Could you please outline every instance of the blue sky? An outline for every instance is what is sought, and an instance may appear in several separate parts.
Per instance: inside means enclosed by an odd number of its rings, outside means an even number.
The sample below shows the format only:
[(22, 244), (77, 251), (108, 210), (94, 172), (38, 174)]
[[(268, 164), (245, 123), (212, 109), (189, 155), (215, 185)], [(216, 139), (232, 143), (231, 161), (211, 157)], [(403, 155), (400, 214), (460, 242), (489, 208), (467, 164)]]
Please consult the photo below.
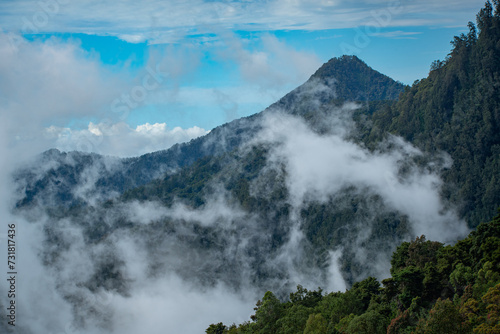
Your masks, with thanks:
[(64, 0), (5, 0), (0, 2), (1, 50), (4, 61), (1, 71), (0, 107), (4, 118), (15, 126), (6, 137), (9, 146), (36, 142), (35, 149), (42, 150), (54, 146), (64, 150), (83, 150), (128, 156), (168, 147), (177, 142), (194, 138), (225, 122), (258, 112), (306, 80), (323, 63), (342, 54), (355, 54), (375, 69), (407, 85), (426, 76), (431, 62), (448, 54), (452, 37), (466, 31), (468, 21), (473, 21), (484, 1), (388, 1), (370, 0), (351, 2), (342, 0), (190, 1), (122, 1), (118, 2), (83, 0), (75, 2)]

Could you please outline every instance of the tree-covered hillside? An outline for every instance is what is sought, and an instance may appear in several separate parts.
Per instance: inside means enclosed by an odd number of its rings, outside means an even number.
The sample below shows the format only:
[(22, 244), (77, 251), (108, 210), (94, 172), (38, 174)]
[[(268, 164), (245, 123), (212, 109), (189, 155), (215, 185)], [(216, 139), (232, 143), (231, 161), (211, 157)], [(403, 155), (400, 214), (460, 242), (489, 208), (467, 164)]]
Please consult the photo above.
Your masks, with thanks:
[(432, 63), (428, 77), (414, 83), (411, 87), (407, 87), (395, 105), (387, 106), (374, 112), (370, 123), (364, 126), (364, 142), (371, 146), (388, 133), (401, 136), (427, 152), (436, 153), (443, 151), (449, 153), (453, 161), (452, 167), (442, 173), (446, 186), (443, 195), (460, 208), (461, 214), (472, 228), (492, 216), (500, 203), (500, 1), (494, 0), (494, 8), (488, 1), (477, 17), (477, 26), (469, 22), (469, 33), (455, 37), (451, 43), (453, 48), (446, 59)]

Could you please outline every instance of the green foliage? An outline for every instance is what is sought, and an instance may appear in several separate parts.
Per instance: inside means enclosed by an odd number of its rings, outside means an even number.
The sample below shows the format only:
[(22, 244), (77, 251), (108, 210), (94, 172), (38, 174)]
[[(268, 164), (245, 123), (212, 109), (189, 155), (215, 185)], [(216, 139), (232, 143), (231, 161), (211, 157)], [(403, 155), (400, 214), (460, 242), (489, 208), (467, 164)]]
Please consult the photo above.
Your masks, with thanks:
[(351, 322), (353, 320), (356, 318), (356, 315), (352, 314), (350, 314), (340, 319), (338, 323), (335, 325), (335, 329), (340, 333), (344, 334), (348, 333), (348, 329)]
[(311, 314), (307, 320), (305, 328), (303, 332), (305, 334), (322, 334), (327, 332), (327, 322), (323, 317), (321, 314)]
[(432, 333), (449, 334), (464, 333), (468, 332), (467, 327), (462, 316), (456, 306), (448, 299), (444, 300), (438, 299), (430, 311), (428, 316), (426, 319), (422, 318), (416, 330), (415, 334)]
[(300, 304), (292, 304), (292, 306), (285, 309), (284, 314), (277, 322), (279, 332), (285, 334), (302, 333), (310, 316), (313, 309)]
[(408, 309), (403, 312), (400, 312), (397, 316), (393, 318), (387, 328), (387, 334), (404, 334), (408, 333), (408, 334), (413, 332), (415, 328), (413, 323), (414, 321), (413, 317), (410, 314), (410, 310)]
[(220, 323), (216, 324), (211, 324), (207, 329), (205, 332), (207, 333), (205, 334), (224, 334), (227, 328), (221, 321)]
[(350, 291), (361, 304), (362, 309), (365, 310), (368, 308), (369, 304), (373, 297), (379, 295), (380, 291), (380, 283), (373, 277), (369, 277), (361, 282), (355, 282)]
[(366, 333), (381, 334), (385, 334), (387, 330), (387, 325), (388, 319), (379, 313), (373, 310), (365, 312), (361, 315), (354, 317), (349, 323), (349, 324), (344, 332), (352, 334), (359, 333)]
[(482, 323), (474, 329), (474, 333), (500, 333), (500, 283), (489, 289), (487, 293), (482, 297), (482, 302), (485, 304), (487, 313)]
[(474, 277), (473, 273), (471, 268), (462, 264), (463, 263), (458, 263), (455, 268), (455, 269), (450, 275), (449, 280), (454, 289), (455, 293), (461, 295), (464, 291), (466, 287), (473, 283)]
[(351, 314), (361, 314), (363, 311), (363, 305), (361, 301), (356, 298), (355, 294), (354, 294), (349, 291), (345, 293), (338, 292), (332, 293), (325, 296), (318, 306), (318, 309), (322, 314), (325, 319), (328, 319), (330, 324), (334, 325), (339, 322), (342, 318)]
[(283, 311), (283, 306), (280, 302), (272, 292), (268, 291), (265, 295), (261, 303), (257, 303), (256, 312), (253, 318), (255, 322), (255, 330), (259, 333), (265, 334), (266, 333), (277, 333), (279, 327), (277, 321), (282, 317)]
[(310, 291), (298, 284), (296, 292), (290, 293), (290, 300), (292, 304), (298, 305), (302, 305), (306, 307), (313, 307), (319, 303), (322, 299), (322, 289), (318, 287), (318, 291)]

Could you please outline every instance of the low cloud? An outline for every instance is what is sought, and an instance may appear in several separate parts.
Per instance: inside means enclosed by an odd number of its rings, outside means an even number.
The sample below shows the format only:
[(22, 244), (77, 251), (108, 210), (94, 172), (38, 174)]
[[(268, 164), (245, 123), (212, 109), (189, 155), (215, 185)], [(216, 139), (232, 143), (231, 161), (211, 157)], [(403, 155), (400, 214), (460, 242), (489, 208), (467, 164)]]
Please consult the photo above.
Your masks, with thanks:
[[(448, 204), (443, 202), (440, 193), (443, 182), (439, 176), (440, 170), (451, 167), (451, 159), (443, 152), (439, 162), (420, 167), (415, 162), (415, 158), (423, 156), (423, 152), (398, 137), (390, 137), (373, 152), (350, 139), (355, 129), (352, 119), (353, 104), (348, 104), (341, 108), (333, 108), (325, 113), (318, 130), (315, 121), (307, 123), (303, 119), (278, 110), (267, 113), (262, 120), (262, 130), (250, 145), (264, 144), (269, 150), (267, 169), (278, 171), (283, 170), (291, 212), (288, 223), (291, 232), (277, 259), (286, 264), (292, 281), (313, 283), (316, 276), (319, 285), (341, 290), (351, 282), (374, 276), (383, 279), (389, 275), (390, 257), (396, 246), (403, 240), (408, 240), (424, 234), (428, 239), (451, 243), (465, 236), (469, 231), (466, 224)], [(331, 245), (324, 266), (328, 268), (329, 276), (325, 277), (323, 272), (319, 271), (311, 277), (304, 273), (305, 267), (312, 273), (316, 268), (307, 268), (307, 259), (303, 258), (310, 246), (306, 236), (309, 232), (306, 222), (310, 220), (317, 227), (312, 231), (330, 230), (329, 234), (322, 236), (327, 239), (339, 234), (345, 237), (337, 238), (338, 244)], [(347, 213), (348, 223), (332, 230), (323, 222), (314, 221), (315, 217), (303, 217), (302, 211), (320, 205), (326, 206), (332, 215)], [(379, 224), (383, 220), (396, 222), (409, 221), (401, 227), (408, 230), (404, 235), (381, 236), (377, 228), (387, 229), (387, 223)], [(346, 263), (356, 263), (365, 269), (350, 269), (348, 273), (340, 274)], [(334, 219), (330, 224), (337, 224)]]
[[(453, 241), (469, 232), (464, 221), (460, 221), (455, 212), (446, 210), (446, 206), (440, 195), (440, 190), (443, 183), (439, 175), (439, 168), (449, 168), (452, 160), (443, 152), (445, 165), (420, 167), (411, 161), (414, 157), (424, 155), (421, 151), (398, 137), (389, 137), (388, 141), (381, 144), (381, 149), (373, 152), (346, 138), (352, 133), (345, 117), (354, 109), (349, 105), (329, 115), (330, 134), (319, 134), (312, 129), (302, 119), (282, 113), (268, 113), (262, 122), (264, 129), (257, 137), (257, 141), (272, 143), (271, 149), (272, 153), (271, 158), (275, 163), (285, 164), (287, 173), (287, 185), (291, 195), (290, 200), (294, 207), (299, 207), (307, 201), (326, 202), (334, 195), (351, 186), (380, 195), (388, 206), (410, 217), (415, 235), (425, 234), (431, 240)], [(334, 115), (343, 115), (344, 121)], [(383, 146), (390, 146), (389, 151)], [(401, 172), (404, 167), (405, 175)]]
[(73, 120), (88, 117), (104, 118), (106, 116), (117, 119), (118, 115), (105, 115), (109, 111), (111, 100), (125, 91), (126, 83), (130, 78), (126, 75), (113, 73), (82, 50), (78, 44), (53, 38), (43, 41), (27, 41), (23, 37), (15, 36), (23, 41), (17, 44), (11, 42), (11, 35), (0, 33), (0, 57), (2, 61), (0, 65), (0, 116), (6, 127), (4, 134), (5, 138), (0, 145), (18, 152), (18, 159), (31, 156), (52, 147), (53, 143), (45, 134), (44, 128), (50, 125), (61, 126)]

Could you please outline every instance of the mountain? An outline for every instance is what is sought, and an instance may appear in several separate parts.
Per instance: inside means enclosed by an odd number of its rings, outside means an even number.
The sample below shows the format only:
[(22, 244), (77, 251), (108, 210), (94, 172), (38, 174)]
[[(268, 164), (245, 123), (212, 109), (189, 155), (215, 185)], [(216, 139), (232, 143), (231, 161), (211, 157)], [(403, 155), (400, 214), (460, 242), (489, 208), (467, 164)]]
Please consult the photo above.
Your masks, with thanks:
[[(118, 233), (132, 233), (150, 241), (143, 246), (150, 252), (177, 254), (180, 250), (197, 255), (198, 266), (207, 269), (193, 273), (193, 267), (170, 263), (171, 259), (152, 257), (150, 266), (161, 272), (167, 266), (184, 278), (205, 285), (221, 281), (237, 290), (246, 284), (262, 288), (270, 284), (285, 291), (295, 284), (296, 275), (317, 275), (318, 283), (326, 280), (326, 270), (334, 260), (331, 252), (345, 247), (339, 260), (348, 284), (361, 275), (378, 272), (372, 265), (366, 265), (356, 243), (346, 241), (359, 240), (373, 264), (388, 256), (397, 242), (409, 237), (410, 229), (407, 214), (393, 209), (375, 192), (359, 193), (363, 187), (343, 182), (337, 192), (325, 195), (324, 199), (291, 204), (292, 193), (287, 184), (288, 173), (283, 163), (275, 163), (275, 148), (285, 143), (273, 139), (269, 142), (262, 141), (262, 134), (273, 130), (268, 127), (276, 123), (299, 122), (306, 136), (328, 135), (346, 145), (342, 132), (348, 127), (353, 129), (352, 114), (361, 112), (373, 103), (377, 105), (392, 104), (404, 86), (373, 70), (356, 57), (342, 57), (328, 62), (307, 81), (262, 112), (218, 127), (205, 136), (163, 151), (147, 154), (137, 158), (121, 159), (77, 152), (62, 153), (56, 150), (45, 152), (37, 162), (37, 168), (27, 168), (16, 175), (21, 195), (17, 203), (17, 211), (42, 207), (48, 213), (51, 221), (70, 219), (75, 228), (81, 230), (86, 244), (102, 243)], [(93, 280), (79, 283), (90, 289), (119, 287), (118, 291), (126, 292), (125, 278), (119, 266), (105, 262)], [(48, 265), (57, 265), (64, 239), (57, 223), (46, 225), (46, 241), (57, 246), (48, 249), (43, 257)], [(161, 203), (163, 212), (158, 220), (146, 225), (139, 224), (129, 217), (134, 215), (124, 208), (135, 207), (137, 201), (146, 208), (151, 203)], [(355, 85), (328, 77), (329, 73), (349, 73), (357, 77)], [(210, 211), (210, 223), (193, 217)], [(102, 279), (111, 266), (116, 272), (111, 279)], [(296, 241), (293, 236), (303, 229), (306, 236)], [(352, 96), (363, 99), (362, 105), (353, 105)], [(289, 247), (295, 247), (293, 256), (286, 258)], [(170, 241), (168, 245), (158, 240), (158, 236)], [(391, 235), (390, 240), (380, 241), (384, 235)], [(365, 150), (356, 148), (362, 156), (368, 154)], [(370, 213), (375, 205), (379, 208), (375, 214)], [(281, 129), (285, 135), (294, 129)], [(235, 254), (228, 254), (228, 249), (236, 249)], [(233, 267), (246, 268), (234, 272)], [(290, 275), (291, 268), (298, 273)]]
[[(468, 225), (477, 229), (453, 246), (427, 240), (424, 235), (400, 244), (392, 255), (390, 277), (379, 282), (374, 276), (355, 283), (348, 290), (324, 294), (321, 288), (315, 291), (300, 286), (285, 299), (280, 300), (269, 290), (257, 303), (250, 321), (228, 327), (221, 322), (208, 326), (206, 333), (367, 333), (491, 333), (499, 331), (500, 262), (498, 249), (500, 244), (500, 216), (496, 216), (491, 222), (478, 224), (494, 214), (500, 203), (498, 180), (500, 169), (499, 133), (500, 104), (500, 1), (494, 1), (495, 9), (488, 1), (477, 16), (477, 26), (469, 22), (469, 33), (455, 37), (452, 43), (453, 49), (444, 61), (435, 61), (431, 66), (429, 76), (406, 88), (396, 103), (385, 105), (368, 114), (366, 121), (356, 123), (361, 135), (355, 139), (373, 150), (385, 139), (397, 134), (429, 154), (417, 158), (416, 165), (425, 166), (437, 156), (444, 160), (443, 151), (448, 152), (454, 163), (446, 165), (440, 175), (444, 181), (440, 196), (460, 210), (459, 216), (467, 218)], [(415, 194), (416, 203), (420, 198)]]
[(333, 58), (323, 65), (313, 74), (312, 78), (320, 80), (325, 84), (333, 80), (336, 98), (348, 101), (369, 101), (396, 100), (401, 92), (403, 87), (401, 83), (397, 82), (385, 75), (373, 70), (365, 63), (357, 57), (344, 55), (338, 58)]
[[(55, 149), (45, 152), (31, 165), (23, 169), (15, 175), (16, 182), (21, 185), (19, 189), (20, 194), (17, 206), (24, 207), (32, 205), (36, 202), (42, 205), (68, 205), (85, 202), (85, 198), (99, 195), (102, 200), (110, 199), (123, 192), (148, 183), (167, 173), (171, 174), (184, 167), (189, 166), (199, 159), (208, 156), (217, 156), (234, 150), (259, 130), (259, 123), (262, 115), (269, 111), (279, 109), (287, 113), (305, 115), (309, 112), (314, 115), (317, 104), (329, 103), (333, 99), (340, 101), (382, 101), (395, 100), (403, 89), (403, 85), (372, 69), (356, 56), (344, 56), (332, 59), (321, 67), (309, 80), (260, 113), (233, 121), (215, 128), (207, 135), (194, 139), (187, 143), (177, 144), (166, 150), (146, 154), (139, 157), (122, 159), (102, 156), (94, 153), (74, 152), (60, 152)], [(86, 182), (86, 193), (74, 193), (78, 182)], [(89, 174), (98, 174), (92, 185), (88, 185)], [(348, 77), (350, 72), (354, 79)]]

